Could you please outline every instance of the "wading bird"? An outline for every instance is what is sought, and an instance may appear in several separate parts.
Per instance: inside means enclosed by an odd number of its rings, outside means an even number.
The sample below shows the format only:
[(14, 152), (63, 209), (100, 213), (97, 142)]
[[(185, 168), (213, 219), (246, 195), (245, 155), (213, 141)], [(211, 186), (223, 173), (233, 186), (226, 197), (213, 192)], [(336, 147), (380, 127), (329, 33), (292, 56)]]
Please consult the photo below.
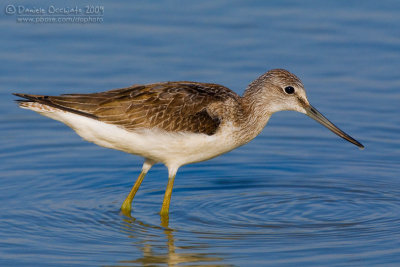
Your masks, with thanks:
[(322, 124), (339, 136), (361, 148), (364, 146), (335, 126), (309, 103), (302, 82), (294, 74), (282, 69), (275, 69), (267, 72), (252, 82), (241, 96), (221, 85), (186, 81), (156, 83), (144, 85), (136, 85), (126, 88), (88, 94), (67, 94), (59, 96), (36, 95), (15, 93), (25, 100), (18, 100), (20, 107), (30, 109), (50, 118), (63, 122), (74, 130), (84, 139), (101, 146), (114, 149), (141, 156), (145, 159), (141, 172), (121, 208), (123, 214), (130, 215), (132, 201), (146, 174), (155, 163), (162, 162), (168, 169), (169, 177), (160, 215), (168, 215), (171, 196), (175, 176), (179, 167), (188, 164), (207, 160), (230, 151), (247, 143), (258, 135), (266, 125), (272, 114), (279, 111), (292, 110), (305, 114)]

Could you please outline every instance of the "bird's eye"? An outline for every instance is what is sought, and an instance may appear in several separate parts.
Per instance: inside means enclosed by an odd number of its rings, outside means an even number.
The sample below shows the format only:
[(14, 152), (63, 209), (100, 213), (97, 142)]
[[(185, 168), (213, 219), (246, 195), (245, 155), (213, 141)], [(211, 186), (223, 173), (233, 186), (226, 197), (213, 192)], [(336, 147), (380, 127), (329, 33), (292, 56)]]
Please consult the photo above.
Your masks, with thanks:
[(296, 91), (295, 90), (292, 86), (288, 86), (284, 88), (285, 92), (288, 94), (292, 94)]

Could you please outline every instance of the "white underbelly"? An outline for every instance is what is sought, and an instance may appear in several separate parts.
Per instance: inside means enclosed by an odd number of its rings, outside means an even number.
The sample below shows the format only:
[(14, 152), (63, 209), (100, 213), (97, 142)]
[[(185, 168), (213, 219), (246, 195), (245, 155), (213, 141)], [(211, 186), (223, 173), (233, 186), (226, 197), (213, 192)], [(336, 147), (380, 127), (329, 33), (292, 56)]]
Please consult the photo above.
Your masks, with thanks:
[(32, 103), (31, 106), (25, 106), (25, 108), (31, 109), (43, 115), (62, 122), (73, 129), (83, 138), (98, 145), (105, 147), (123, 151), (132, 154), (139, 155), (157, 162), (161, 162), (168, 166), (181, 166), (190, 163), (202, 161), (212, 158), (229, 151), (233, 149), (237, 146), (233, 137), (233, 131), (230, 127), (211, 136), (205, 134), (201, 134), (177, 132), (168, 132), (158, 129), (142, 129), (134, 131), (128, 131), (120, 127), (83, 116), (49, 107), (43, 107), (43, 105), (36, 103)]

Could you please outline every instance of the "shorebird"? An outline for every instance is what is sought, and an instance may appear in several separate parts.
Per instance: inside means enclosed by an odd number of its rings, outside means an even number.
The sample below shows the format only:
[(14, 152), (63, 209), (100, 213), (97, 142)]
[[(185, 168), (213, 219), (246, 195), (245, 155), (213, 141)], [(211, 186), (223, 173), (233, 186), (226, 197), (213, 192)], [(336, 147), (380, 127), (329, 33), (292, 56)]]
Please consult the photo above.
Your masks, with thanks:
[(59, 96), (36, 95), (15, 93), (25, 100), (17, 100), (20, 107), (32, 110), (50, 118), (63, 122), (74, 130), (84, 139), (101, 146), (114, 149), (141, 156), (145, 159), (139, 176), (121, 207), (122, 212), (126, 215), (131, 215), (132, 201), (146, 174), (155, 163), (163, 163), (168, 169), (168, 181), (160, 214), (168, 215), (175, 176), (179, 168), (184, 165), (207, 160), (228, 152), (247, 143), (257, 136), (265, 126), (273, 113), (285, 110), (291, 110), (306, 114), (326, 127), (339, 136), (363, 149), (362, 144), (335, 126), (309, 103), (301, 80), (287, 70), (281, 69), (274, 69), (265, 73), (249, 84), (242, 97), (220, 84), (192, 82), (186, 81), (154, 83), (90, 94), (67, 94)]

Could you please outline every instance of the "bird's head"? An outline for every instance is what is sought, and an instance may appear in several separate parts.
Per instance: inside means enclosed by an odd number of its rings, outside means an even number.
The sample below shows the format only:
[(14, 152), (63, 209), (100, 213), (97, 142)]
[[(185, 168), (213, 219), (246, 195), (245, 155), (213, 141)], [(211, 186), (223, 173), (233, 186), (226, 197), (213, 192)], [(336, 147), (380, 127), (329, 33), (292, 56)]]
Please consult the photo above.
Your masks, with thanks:
[(260, 95), (262, 102), (267, 103), (268, 107), (268, 113), (272, 114), (279, 111), (290, 110), (296, 111), (305, 114), (323, 125), (339, 136), (361, 148), (365, 148), (362, 144), (341, 130), (332, 123), (315, 108), (310, 104), (307, 98), (303, 83), (301, 81), (298, 77), (286, 70), (282, 69), (273, 69), (262, 75), (249, 86), (252, 87), (256, 87), (263, 92)]

